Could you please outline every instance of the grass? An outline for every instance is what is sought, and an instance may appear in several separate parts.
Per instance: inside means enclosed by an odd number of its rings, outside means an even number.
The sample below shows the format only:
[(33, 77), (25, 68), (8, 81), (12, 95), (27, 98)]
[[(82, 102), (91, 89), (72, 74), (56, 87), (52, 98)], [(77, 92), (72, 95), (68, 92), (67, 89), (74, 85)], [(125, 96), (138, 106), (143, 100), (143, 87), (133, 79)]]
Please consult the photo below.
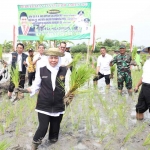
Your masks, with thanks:
[(9, 149), (10, 143), (6, 140), (2, 140), (4, 141), (0, 141), (0, 150), (6, 150), (8, 147)]

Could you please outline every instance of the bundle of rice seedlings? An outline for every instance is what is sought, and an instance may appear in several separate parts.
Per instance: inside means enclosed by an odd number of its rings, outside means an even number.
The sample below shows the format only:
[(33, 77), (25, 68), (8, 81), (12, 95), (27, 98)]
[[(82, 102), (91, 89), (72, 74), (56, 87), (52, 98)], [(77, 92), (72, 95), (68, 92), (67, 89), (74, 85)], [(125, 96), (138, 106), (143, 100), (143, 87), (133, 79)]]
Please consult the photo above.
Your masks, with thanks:
[(116, 65), (114, 65), (110, 67), (111, 71), (111, 78), (113, 78), (114, 73), (116, 69)]
[(79, 88), (80, 88), (85, 85), (94, 74), (95, 73), (94, 69), (93, 69), (86, 64), (84, 64), (80, 65), (77, 69), (77, 67), (75, 67), (71, 74), (70, 79), (69, 90), (65, 96), (64, 98), (64, 102), (67, 107), (70, 103), (71, 103), (72, 99), (69, 99), (70, 95), (75, 94), (78, 92), (79, 92)]
[(2, 60), (2, 45), (0, 43), (0, 60)]
[(11, 80), (14, 84), (16, 89), (17, 88), (19, 87), (19, 67), (20, 66), (16, 65), (16, 68), (11, 68), (10, 74), (11, 76)]

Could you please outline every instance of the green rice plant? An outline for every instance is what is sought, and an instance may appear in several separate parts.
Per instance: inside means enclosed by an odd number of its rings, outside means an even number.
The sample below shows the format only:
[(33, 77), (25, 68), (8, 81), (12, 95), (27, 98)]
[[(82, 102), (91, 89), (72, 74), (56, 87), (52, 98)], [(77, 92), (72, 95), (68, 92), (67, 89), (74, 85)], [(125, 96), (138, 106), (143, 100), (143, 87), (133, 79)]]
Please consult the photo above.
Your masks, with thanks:
[(2, 60), (2, 45), (0, 43), (0, 60)]
[(144, 141), (143, 146), (150, 145), (150, 134), (148, 134), (148, 135)]
[(74, 68), (72, 72), (70, 77), (69, 90), (65, 96), (64, 98), (64, 102), (66, 105), (67, 106), (71, 103), (72, 99), (69, 99), (71, 93), (72, 94), (76, 94), (74, 93), (79, 92), (78, 89), (85, 85), (94, 74), (95, 73), (94, 69), (93, 69), (86, 64), (84, 64), (80, 65), (77, 69), (77, 67)]
[(10, 74), (11, 76), (11, 81), (14, 83), (15, 87), (15, 88), (19, 87), (19, 66), (17, 64), (15, 68), (11, 68)]
[(132, 60), (136, 60), (135, 59), (137, 52), (137, 47), (133, 47), (132, 54)]
[(146, 124), (142, 124), (142, 125), (136, 127), (130, 132), (126, 135), (123, 141), (123, 145), (124, 144), (128, 141), (134, 136), (139, 133), (143, 131), (146, 126)]
[(79, 53), (75, 55), (72, 62), (68, 65), (66, 66), (68, 67), (73, 66), (73, 68), (76, 67), (77, 63), (79, 62), (82, 57), (82, 55), (83, 54)]
[(0, 150), (7, 150), (5, 149), (9, 148), (10, 144), (8, 141), (4, 140), (0, 142)]

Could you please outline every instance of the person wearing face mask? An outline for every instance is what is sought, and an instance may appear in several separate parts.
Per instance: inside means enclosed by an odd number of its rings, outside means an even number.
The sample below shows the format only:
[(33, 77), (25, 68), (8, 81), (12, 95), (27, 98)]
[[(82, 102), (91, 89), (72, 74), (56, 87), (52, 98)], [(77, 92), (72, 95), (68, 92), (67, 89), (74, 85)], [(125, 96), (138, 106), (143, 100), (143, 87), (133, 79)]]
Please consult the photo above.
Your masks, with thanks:
[(145, 63), (144, 64), (143, 69), (143, 73), (141, 78), (136, 86), (134, 90), (136, 92), (138, 92), (139, 87), (142, 85), (138, 99), (138, 101), (136, 107), (136, 116), (137, 120), (143, 120), (144, 118), (144, 112), (145, 112), (149, 109), (150, 112), (150, 47), (148, 47), (148, 53), (149, 55)]
[[(60, 57), (62, 57), (65, 55), (57, 48), (51, 48), (44, 53), (44, 54), (48, 56), (48, 60), (46, 66), (40, 68), (38, 72), (36, 72), (35, 80), (32, 85), (32, 86), (26, 89), (22, 89), (18, 88), (14, 90), (18, 91), (16, 90), (21, 91), (25, 93), (30, 93), (31, 97), (33, 95), (40, 89), (38, 96), (36, 108), (35, 110), (38, 114), (39, 126), (33, 138), (32, 146), (32, 150), (36, 150), (41, 143), (43, 138), (45, 137), (49, 125), (50, 123), (49, 134), (48, 139), (49, 139), (51, 143), (53, 143), (57, 142), (59, 135), (60, 125), (63, 115), (65, 111), (65, 106), (63, 100), (64, 95), (65, 97), (65, 82), (66, 82), (65, 78), (67, 70), (66, 67), (62, 67), (61, 65), (61, 61)], [(69, 98), (73, 98), (72, 96)]]
[(98, 57), (97, 62), (97, 69), (96, 73), (97, 75), (93, 80), (95, 85), (96, 83), (97, 85), (97, 81), (102, 78), (105, 77), (105, 82), (107, 86), (107, 88), (110, 88), (110, 73), (111, 75), (110, 67), (110, 63), (112, 60), (112, 56), (106, 53), (106, 49), (105, 47), (101, 47), (100, 50), (101, 55)]

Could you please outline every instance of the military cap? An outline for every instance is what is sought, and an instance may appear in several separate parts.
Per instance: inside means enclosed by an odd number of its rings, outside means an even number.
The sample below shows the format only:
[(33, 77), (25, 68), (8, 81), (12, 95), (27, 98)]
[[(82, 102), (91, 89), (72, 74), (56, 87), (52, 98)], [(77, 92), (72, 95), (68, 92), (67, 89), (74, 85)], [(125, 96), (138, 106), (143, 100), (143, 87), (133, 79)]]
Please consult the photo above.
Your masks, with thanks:
[(127, 47), (124, 45), (120, 45), (119, 49), (120, 48), (121, 49), (125, 49)]

